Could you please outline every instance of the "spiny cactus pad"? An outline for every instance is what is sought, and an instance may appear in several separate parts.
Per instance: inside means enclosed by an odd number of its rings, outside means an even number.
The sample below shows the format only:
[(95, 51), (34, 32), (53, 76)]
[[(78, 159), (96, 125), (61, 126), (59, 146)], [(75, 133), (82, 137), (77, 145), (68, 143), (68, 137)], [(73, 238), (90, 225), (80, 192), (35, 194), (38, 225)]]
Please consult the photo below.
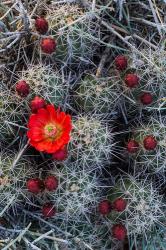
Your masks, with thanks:
[(166, 157), (166, 80), (165, 1), (83, 0), (42, 0), (18, 1), (4, 0), (0, 4), (0, 170), (0, 250), (31, 250), (117, 250), (121, 249), (138, 250), (166, 250), (166, 215), (165, 211)]

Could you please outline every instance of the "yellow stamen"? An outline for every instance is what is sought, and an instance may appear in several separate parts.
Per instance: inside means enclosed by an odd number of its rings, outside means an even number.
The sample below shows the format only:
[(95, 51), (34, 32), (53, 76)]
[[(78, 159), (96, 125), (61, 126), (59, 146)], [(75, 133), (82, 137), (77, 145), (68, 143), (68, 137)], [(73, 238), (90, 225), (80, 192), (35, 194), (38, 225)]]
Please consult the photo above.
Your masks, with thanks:
[(44, 129), (45, 133), (46, 136), (50, 138), (55, 138), (55, 137), (57, 133), (57, 129), (55, 125), (53, 124), (50, 124), (46, 125)]

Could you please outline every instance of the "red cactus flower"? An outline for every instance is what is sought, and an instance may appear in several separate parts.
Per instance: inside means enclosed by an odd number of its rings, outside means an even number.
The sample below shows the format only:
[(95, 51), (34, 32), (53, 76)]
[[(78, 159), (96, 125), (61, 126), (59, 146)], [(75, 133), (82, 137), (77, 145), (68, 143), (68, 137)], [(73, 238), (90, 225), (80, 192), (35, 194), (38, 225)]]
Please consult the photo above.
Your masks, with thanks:
[(35, 26), (37, 31), (41, 34), (45, 34), (48, 30), (48, 23), (46, 19), (44, 18), (40, 17), (36, 19), (35, 22)]
[(45, 188), (48, 189), (50, 191), (56, 190), (58, 186), (58, 179), (54, 176), (49, 176), (44, 180)]
[(115, 224), (112, 228), (112, 233), (114, 238), (121, 241), (122, 240), (124, 240), (127, 234), (127, 231), (124, 225), (120, 224)]
[(66, 113), (60, 111), (60, 109), (54, 109), (56, 108), (52, 105), (47, 105), (45, 109), (43, 108), (39, 109), (36, 114), (31, 114), (28, 124), (29, 131), (28, 129), (27, 135), (30, 140), (29, 143), (39, 151), (43, 151), (49, 153), (53, 153), (60, 149), (69, 142), (70, 138), (70, 133), (72, 128), (71, 121), (71, 116), (66, 114)]
[(120, 55), (116, 57), (115, 60), (115, 65), (117, 69), (121, 71), (121, 70), (125, 70), (127, 67), (127, 58), (125, 57), (126, 56)]
[(130, 153), (136, 153), (138, 151), (139, 147), (139, 146), (138, 142), (132, 139), (128, 141), (130, 142), (127, 143), (127, 151)]
[(99, 205), (99, 213), (103, 215), (108, 215), (111, 211), (111, 202), (108, 200), (104, 200), (100, 202)]
[(155, 149), (157, 145), (157, 141), (153, 135), (149, 135), (145, 137), (143, 141), (144, 148), (147, 150), (154, 150)]
[(30, 103), (30, 107), (32, 112), (35, 113), (41, 108), (45, 108), (46, 107), (46, 103), (44, 99), (40, 97), (36, 96)]
[(56, 41), (52, 38), (43, 38), (41, 42), (41, 48), (43, 52), (47, 54), (51, 54), (55, 51), (56, 47)]
[(30, 92), (30, 88), (26, 81), (22, 80), (20, 80), (16, 85), (16, 90), (19, 96), (24, 97), (28, 96), (29, 92)]
[(132, 88), (136, 87), (139, 83), (139, 77), (137, 75), (133, 74), (127, 74), (125, 77), (125, 85), (126, 83), (127, 87)]
[(127, 205), (126, 199), (125, 201), (123, 198), (120, 198), (116, 199), (113, 203), (113, 209), (119, 212), (120, 212), (124, 211)]
[(45, 203), (47, 204), (43, 205), (42, 209), (42, 213), (44, 217), (53, 217), (56, 213), (56, 208), (50, 203)]
[(68, 156), (67, 147), (66, 146), (64, 147), (63, 148), (56, 151), (53, 155), (53, 159), (57, 160), (58, 161), (64, 161), (67, 157)]
[(153, 98), (151, 94), (149, 93), (144, 93), (140, 96), (140, 100), (143, 105), (148, 105), (152, 103), (153, 102)]
[(38, 178), (33, 178), (35, 179), (29, 179), (26, 184), (27, 186), (28, 191), (36, 194), (41, 192), (43, 190), (44, 186), (43, 181)]

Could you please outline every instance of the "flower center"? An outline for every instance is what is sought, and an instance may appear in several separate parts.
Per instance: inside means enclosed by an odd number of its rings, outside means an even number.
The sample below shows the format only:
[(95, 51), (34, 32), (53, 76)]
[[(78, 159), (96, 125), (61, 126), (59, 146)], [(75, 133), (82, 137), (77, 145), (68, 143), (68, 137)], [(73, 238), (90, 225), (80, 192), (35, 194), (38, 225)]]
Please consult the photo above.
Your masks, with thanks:
[(45, 133), (46, 136), (52, 138), (54, 138), (55, 137), (57, 133), (57, 129), (55, 125), (53, 124), (50, 124), (46, 125), (44, 129)]

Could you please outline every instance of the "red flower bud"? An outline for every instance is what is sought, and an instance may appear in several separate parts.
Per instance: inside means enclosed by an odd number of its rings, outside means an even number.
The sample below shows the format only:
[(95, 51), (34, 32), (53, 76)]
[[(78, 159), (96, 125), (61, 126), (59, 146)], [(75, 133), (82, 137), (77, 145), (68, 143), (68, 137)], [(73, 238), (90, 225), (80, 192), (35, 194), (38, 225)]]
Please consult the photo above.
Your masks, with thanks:
[(56, 210), (54, 206), (50, 203), (46, 203), (44, 206), (43, 204), (42, 213), (44, 217), (52, 217), (56, 214)]
[(120, 224), (115, 224), (112, 228), (112, 233), (114, 238), (118, 240), (124, 240), (127, 234), (127, 231), (124, 225)]
[(30, 107), (32, 112), (35, 113), (37, 113), (38, 110), (42, 108), (45, 108), (46, 107), (46, 103), (44, 99), (40, 97), (36, 96), (30, 103)]
[(51, 54), (55, 51), (56, 47), (56, 42), (53, 38), (49, 38), (50, 37), (46, 38), (43, 38), (41, 42), (41, 48), (43, 52), (47, 54)]
[(126, 56), (120, 55), (116, 57), (115, 60), (115, 65), (117, 69), (121, 71), (121, 70), (125, 70), (127, 67), (127, 58), (125, 57)]
[(127, 205), (127, 203), (123, 198), (120, 198), (116, 199), (113, 203), (113, 209), (119, 212), (120, 212), (124, 211)]
[(26, 186), (27, 184), (27, 187), (28, 191), (36, 194), (40, 193), (44, 188), (43, 181), (38, 178), (34, 178), (36, 179), (30, 179), (28, 180)]
[(56, 177), (54, 176), (48, 176), (45, 180), (44, 182), (45, 186), (45, 188), (49, 190), (50, 191), (56, 190), (58, 186), (58, 181)]
[(54, 153), (53, 154), (53, 159), (57, 160), (58, 161), (63, 161), (67, 158), (68, 154), (66, 146), (62, 148), (63, 149), (58, 150)]
[(99, 205), (99, 213), (103, 215), (108, 215), (111, 211), (111, 202), (108, 200), (104, 200), (100, 202)]
[(131, 141), (130, 139), (128, 143), (127, 144), (127, 151), (130, 153), (136, 153), (138, 151), (139, 147), (138, 141), (137, 143), (136, 141), (131, 139)]
[(27, 85), (26, 81), (23, 80), (19, 81), (16, 85), (16, 90), (19, 96), (24, 97), (25, 97), (29, 94), (30, 90), (30, 88), (28, 84)]
[(147, 150), (154, 150), (155, 149), (157, 145), (157, 141), (154, 137), (153, 135), (149, 135), (145, 137), (143, 141), (144, 148)]
[(127, 87), (132, 88), (136, 87), (139, 83), (139, 77), (137, 75), (133, 74), (127, 74), (125, 77), (125, 85), (126, 83)]
[(48, 30), (48, 23), (46, 19), (44, 18), (40, 17), (36, 19), (35, 22), (35, 26), (37, 31), (41, 34), (45, 34)]
[(148, 105), (152, 103), (153, 102), (153, 98), (151, 94), (149, 93), (144, 93), (140, 96), (140, 100), (143, 105)]

